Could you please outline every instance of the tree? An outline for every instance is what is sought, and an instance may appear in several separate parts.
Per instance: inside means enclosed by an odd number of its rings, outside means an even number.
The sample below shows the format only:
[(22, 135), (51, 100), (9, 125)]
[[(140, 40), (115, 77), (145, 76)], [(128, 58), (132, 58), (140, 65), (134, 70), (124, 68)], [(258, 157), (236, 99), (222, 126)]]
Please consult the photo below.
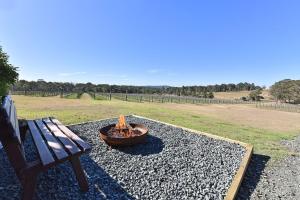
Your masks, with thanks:
[(260, 101), (262, 98), (261, 93), (262, 95), (262, 89), (258, 89), (251, 91), (249, 95), (250, 99), (254, 101)]
[(17, 68), (8, 62), (9, 56), (3, 51), (1, 45), (0, 48), (0, 97), (1, 97), (7, 94), (8, 92), (9, 87), (17, 81), (18, 77)]
[(289, 103), (293, 103), (297, 102), (300, 98), (300, 80), (294, 80), (286, 79), (281, 81), (280, 81), (271, 86), (270, 93), (276, 100)]
[(205, 98), (209, 97), (208, 96), (208, 94), (206, 90), (204, 90), (203, 93), (202, 97)]

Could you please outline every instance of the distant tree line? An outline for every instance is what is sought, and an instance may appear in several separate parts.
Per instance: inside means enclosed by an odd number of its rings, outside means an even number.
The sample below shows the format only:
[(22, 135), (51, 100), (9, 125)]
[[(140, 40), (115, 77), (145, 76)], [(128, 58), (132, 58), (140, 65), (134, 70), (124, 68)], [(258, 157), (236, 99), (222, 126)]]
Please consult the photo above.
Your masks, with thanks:
[(116, 85), (101, 84), (83, 83), (75, 83), (77, 84), (66, 82), (48, 82), (41, 80), (36, 81), (32, 81), (20, 80), (12, 86), (12, 90), (17, 91), (35, 91), (56, 92), (61, 91), (65, 93), (76, 92), (80, 93), (84, 92), (105, 93), (130, 93), (153, 94), (165, 94), (183, 96), (191, 96), (209, 98), (213, 98), (213, 92), (245, 91), (244, 90), (250, 91), (262, 88), (252, 83), (226, 84), (202, 86), (184, 86), (180, 87), (162, 86), (138, 86)]
[(281, 81), (280, 81), (271, 86), (270, 90), (270, 94), (278, 101), (284, 102), (287, 103), (300, 103), (300, 80), (296, 80), (286, 79)]

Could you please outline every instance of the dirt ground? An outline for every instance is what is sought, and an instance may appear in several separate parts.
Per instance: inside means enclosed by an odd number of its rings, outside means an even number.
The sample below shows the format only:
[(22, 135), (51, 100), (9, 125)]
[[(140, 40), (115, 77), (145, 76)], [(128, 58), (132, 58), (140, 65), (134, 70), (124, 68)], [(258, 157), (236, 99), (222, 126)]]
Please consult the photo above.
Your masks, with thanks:
[[(227, 104), (216, 104), (204, 105), (184, 104), (167, 103), (158, 105), (161, 107), (169, 108), (173, 110), (177, 110), (206, 116), (210, 116), (230, 123), (245, 125), (256, 128), (287, 132), (300, 132), (300, 113), (296, 113), (274, 110), (267, 110), (254, 107), (256, 105), (238, 104), (231, 105)], [(14, 96), (15, 102), (22, 102), (16, 106), (20, 109), (26, 108), (35, 110), (36, 109), (48, 110), (59, 109), (78, 109), (80, 108), (96, 110), (94, 107), (101, 107), (102, 110), (113, 109), (113, 105), (107, 104), (103, 105), (96, 102), (88, 101), (92, 98), (84, 96), (83, 99), (62, 99), (58, 97), (49, 97), (49, 98)]]
[[(241, 91), (237, 92), (215, 92), (214, 94), (215, 98), (220, 99), (240, 99), (241, 97), (245, 97), (249, 96), (250, 91)], [(268, 90), (263, 90), (262, 92), (262, 96), (266, 99), (264, 100), (270, 100), (271, 98), (271, 97)]]
[(263, 128), (275, 131), (300, 131), (300, 113), (295, 113), (273, 110), (268, 110), (256, 108), (255, 105), (231, 105), (219, 104), (203, 105), (181, 104), (166, 104), (165, 106), (184, 110), (188, 110), (196, 114), (202, 114), (210, 116), (233, 123), (236, 123), (258, 128)]

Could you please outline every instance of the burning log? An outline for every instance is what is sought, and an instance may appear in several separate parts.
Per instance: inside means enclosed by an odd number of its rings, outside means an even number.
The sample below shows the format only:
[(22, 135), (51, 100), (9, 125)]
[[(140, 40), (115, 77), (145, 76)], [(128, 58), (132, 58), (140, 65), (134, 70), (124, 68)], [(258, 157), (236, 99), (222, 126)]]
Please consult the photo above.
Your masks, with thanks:
[(100, 137), (108, 144), (112, 146), (122, 146), (131, 145), (139, 143), (144, 142), (147, 134), (148, 130), (144, 125), (131, 123), (131, 124), (126, 123), (126, 120), (124, 115), (120, 115), (119, 119), (117, 124), (112, 124), (107, 126), (100, 129)]

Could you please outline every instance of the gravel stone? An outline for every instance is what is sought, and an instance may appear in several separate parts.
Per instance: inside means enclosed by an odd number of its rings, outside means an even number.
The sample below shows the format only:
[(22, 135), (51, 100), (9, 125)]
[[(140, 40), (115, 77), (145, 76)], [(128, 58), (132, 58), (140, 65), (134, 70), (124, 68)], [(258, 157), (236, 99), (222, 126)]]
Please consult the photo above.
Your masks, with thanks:
[[(220, 140), (213, 139), (203, 135), (195, 134), (185, 130), (149, 120), (130, 116), (126, 118), (128, 122), (145, 124), (149, 129), (146, 143), (130, 147), (112, 149), (99, 139), (99, 129), (106, 125), (117, 122), (117, 119), (111, 119), (85, 123), (68, 127), (93, 146), (89, 154), (81, 156), (81, 161), (87, 175), (90, 187), (89, 191), (85, 193), (80, 192), (76, 179), (69, 163), (67, 162), (40, 174), (36, 194), (36, 199), (141, 199), (223, 199), (230, 185), (244, 155), (246, 149), (239, 145)], [(0, 149), (0, 199), (15, 199), (20, 197), (20, 185), (3, 149)], [(25, 141), (26, 156), (29, 161), (38, 158), (30, 134)]]

